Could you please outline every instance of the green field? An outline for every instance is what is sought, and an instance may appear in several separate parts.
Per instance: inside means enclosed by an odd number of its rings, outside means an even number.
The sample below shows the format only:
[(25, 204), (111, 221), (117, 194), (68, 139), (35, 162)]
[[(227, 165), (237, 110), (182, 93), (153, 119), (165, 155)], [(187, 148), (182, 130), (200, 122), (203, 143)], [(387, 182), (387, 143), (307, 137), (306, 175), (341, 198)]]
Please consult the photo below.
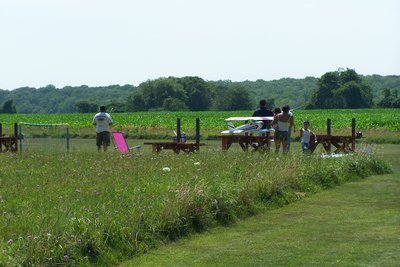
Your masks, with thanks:
[(378, 153), (393, 164), (394, 173), (385, 175), (373, 176), (366, 179), (348, 183), (342, 186), (310, 196), (302, 201), (246, 219), (231, 227), (220, 227), (211, 230), (204, 234), (191, 236), (191, 237), (150, 252), (125, 263), (120, 266), (398, 266), (400, 261), (400, 230), (399, 226), (400, 218), (400, 178), (400, 145), (386, 145), (378, 147)]
[[(195, 126), (195, 118), (200, 118), (202, 129), (209, 131), (223, 131), (226, 127), (226, 123), (223, 119), (233, 116), (250, 116), (253, 111), (231, 111), (229, 112), (148, 112), (126, 113), (119, 113), (111, 114), (114, 120), (114, 127), (117, 129), (122, 129), (126, 131), (139, 132), (145, 130), (164, 129), (171, 131), (175, 128), (177, 116), (182, 119), (182, 129), (194, 130)], [(313, 129), (322, 130), (326, 129), (326, 122), (327, 118), (332, 119), (332, 129), (349, 129), (351, 126), (351, 119), (356, 117), (357, 123), (357, 128), (362, 130), (377, 129), (382, 129), (396, 131), (400, 131), (400, 109), (360, 109), (356, 110), (294, 110), (295, 121), (298, 126), (306, 119), (310, 120)], [(68, 123), (73, 130), (92, 128), (91, 121), (94, 114), (0, 114), (0, 123), (9, 127), (15, 122), (50, 123)]]
[[(112, 129), (123, 132), (125, 137), (131, 139), (161, 139), (172, 140), (173, 132), (176, 128), (176, 118), (181, 117), (182, 131), (186, 132), (188, 139), (195, 139), (195, 118), (201, 118), (201, 140), (216, 140), (221, 131), (228, 129), (225, 119), (232, 116), (251, 116), (252, 111), (231, 112), (153, 112), (119, 113), (112, 114), (114, 122)], [(307, 119), (311, 122), (311, 130), (318, 134), (326, 134), (326, 121), (329, 117), (332, 122), (332, 135), (351, 135), (351, 119), (356, 117), (356, 128), (364, 134), (363, 142), (372, 143), (400, 143), (400, 109), (360, 109), (358, 110), (294, 110), (296, 128), (292, 136), (295, 141), (299, 140), (298, 130), (302, 126), (302, 122)], [(3, 125), (3, 135), (13, 135), (13, 123), (18, 122), (26, 122), (47, 124), (68, 123), (70, 127), (70, 137), (75, 138), (95, 138), (95, 132), (92, 124), (91, 126), (93, 114), (0, 114), (0, 121)], [(37, 136), (49, 135), (48, 131), (36, 132)], [(56, 136), (63, 134), (59, 132)], [(235, 124), (240, 125), (241, 121)]]
[[(150, 147), (143, 147), (124, 157), (111, 150), (107, 153), (96, 153), (94, 140), (77, 137), (92, 137), (94, 130), (90, 123), (93, 114), (41, 115), (1, 115), (0, 120), (3, 124), (3, 134), (11, 130), (13, 121), (25, 121), (39, 123), (69, 123), (76, 138), (71, 141), (71, 153), (65, 154), (54, 148), (61, 140), (40, 138), (34, 139), (44, 151), (26, 151), (21, 154), (0, 153), (0, 266), (33, 265), (112, 265), (193, 233), (201, 232), (219, 225), (229, 225), (243, 218), (294, 202), (304, 197), (352, 180), (389, 171), (389, 167), (377, 157), (359, 154), (340, 158), (320, 158), (317, 153), (312, 157), (301, 156), (298, 143), (294, 142), (292, 152), (286, 156), (258, 153), (243, 153), (237, 145), (227, 153), (221, 153), (218, 141), (204, 141), (208, 144), (199, 153), (177, 155), (168, 150), (153, 156)], [(223, 118), (231, 116), (249, 115), (246, 111), (235, 113), (222, 112), (174, 113), (143, 113), (113, 114), (115, 122), (114, 129), (120, 129), (127, 135), (133, 137), (163, 136), (169, 139), (175, 126), (176, 117), (181, 116), (184, 130), (193, 130), (195, 118), (201, 117), (204, 132), (210, 135), (217, 134), (227, 126)], [(389, 131), (398, 142), (398, 110), (374, 110), (342, 111), (296, 111), (297, 123), (306, 118), (310, 119), (315, 129), (320, 122), (323, 132), (326, 117), (332, 118), (334, 130), (348, 132), (352, 116), (371, 133)], [(143, 140), (127, 139), (130, 146), (142, 144)], [(359, 118), (353, 112), (364, 115)]]
[(230, 225), (239, 219), (264, 211), (271, 207), (281, 206), (302, 198), (306, 194), (312, 194), (348, 181), (377, 173), (384, 173), (389, 170), (386, 164), (374, 157), (353, 156), (338, 158), (304, 157), (295, 152), (285, 157), (277, 157), (273, 154), (247, 153), (222, 153), (213, 147), (191, 155), (175, 155), (169, 150), (155, 156), (147, 151), (134, 153), (124, 158), (114, 152), (104, 153), (92, 153), (77, 151), (69, 154), (25, 153), (18, 155), (6, 153), (0, 155), (0, 214), (0, 262), (6, 266), (27, 265), (111, 265), (187, 235), (219, 225)]

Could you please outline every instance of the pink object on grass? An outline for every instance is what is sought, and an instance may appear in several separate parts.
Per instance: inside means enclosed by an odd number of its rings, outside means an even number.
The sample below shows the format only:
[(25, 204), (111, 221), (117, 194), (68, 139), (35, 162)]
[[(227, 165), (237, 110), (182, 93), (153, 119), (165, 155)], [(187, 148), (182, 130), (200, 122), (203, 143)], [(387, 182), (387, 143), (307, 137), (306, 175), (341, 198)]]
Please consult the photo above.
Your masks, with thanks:
[(117, 148), (121, 154), (128, 154), (129, 152), (129, 148), (122, 133), (123, 132), (112, 132), (113, 137)]

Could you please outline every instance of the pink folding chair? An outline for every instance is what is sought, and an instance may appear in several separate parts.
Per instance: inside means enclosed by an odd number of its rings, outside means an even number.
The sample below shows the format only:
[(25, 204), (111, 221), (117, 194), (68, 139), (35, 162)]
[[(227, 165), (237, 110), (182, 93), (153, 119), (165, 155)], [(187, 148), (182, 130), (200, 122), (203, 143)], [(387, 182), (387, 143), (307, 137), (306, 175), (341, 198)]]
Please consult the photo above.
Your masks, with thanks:
[(117, 131), (113, 131), (112, 133), (115, 144), (115, 148), (119, 151), (121, 155), (124, 155), (129, 154), (129, 150), (133, 148), (137, 149), (141, 147), (140, 145), (130, 148), (129, 148), (125, 139), (122, 132)]

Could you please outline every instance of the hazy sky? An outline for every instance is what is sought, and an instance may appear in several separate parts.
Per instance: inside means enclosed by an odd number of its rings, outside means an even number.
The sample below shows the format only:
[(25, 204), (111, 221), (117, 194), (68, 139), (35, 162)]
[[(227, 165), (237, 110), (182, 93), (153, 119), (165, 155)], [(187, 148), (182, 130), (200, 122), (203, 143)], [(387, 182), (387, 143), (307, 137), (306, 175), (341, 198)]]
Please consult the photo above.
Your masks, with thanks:
[(348, 67), (354, 69), (360, 74), (400, 74), (400, 1), (393, 0), (211, 0), (13, 0), (0, 0), (0, 89), (12, 89), (24, 86), (40, 87), (52, 84), (58, 87), (82, 85), (138, 84), (148, 79), (171, 76), (199, 76), (207, 80), (229, 79), (236, 81), (262, 79), (266, 80), (279, 79), (284, 77), (303, 78), (307, 76), (319, 77), (326, 72)]

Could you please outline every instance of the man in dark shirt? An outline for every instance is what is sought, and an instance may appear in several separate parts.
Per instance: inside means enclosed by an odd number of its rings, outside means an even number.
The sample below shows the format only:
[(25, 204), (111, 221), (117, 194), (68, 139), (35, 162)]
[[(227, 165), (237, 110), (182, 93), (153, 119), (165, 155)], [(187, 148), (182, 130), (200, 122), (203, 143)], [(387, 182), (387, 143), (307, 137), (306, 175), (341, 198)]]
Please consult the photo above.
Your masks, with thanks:
[[(252, 117), (273, 117), (274, 115), (274, 113), (266, 107), (266, 100), (262, 99), (264, 100), (260, 100), (259, 104), (259, 108), (253, 113)], [(262, 129), (267, 129), (271, 128), (271, 121), (263, 121), (263, 125)]]

